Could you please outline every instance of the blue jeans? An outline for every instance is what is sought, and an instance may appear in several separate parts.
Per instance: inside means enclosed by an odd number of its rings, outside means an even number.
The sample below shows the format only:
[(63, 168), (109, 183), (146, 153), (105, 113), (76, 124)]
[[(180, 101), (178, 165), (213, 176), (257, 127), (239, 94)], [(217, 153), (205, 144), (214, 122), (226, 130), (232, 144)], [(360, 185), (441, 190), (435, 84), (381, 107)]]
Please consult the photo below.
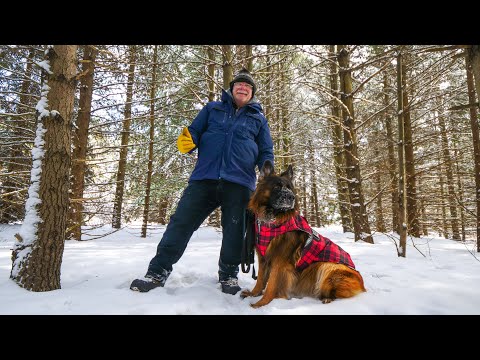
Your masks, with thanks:
[(237, 277), (241, 260), (241, 252), (243, 241), (243, 226), (246, 207), (252, 193), (250, 189), (244, 186), (220, 179), (221, 180), (202, 180), (190, 181), (182, 195), (175, 212), (171, 217), (170, 221), (157, 248), (157, 252), (149, 264), (147, 275), (159, 278), (167, 278), (172, 270), (172, 266), (181, 258), (192, 235), (209, 215), (219, 206), (221, 207), (222, 242), (218, 264), (219, 268), (219, 281), (231, 277)]

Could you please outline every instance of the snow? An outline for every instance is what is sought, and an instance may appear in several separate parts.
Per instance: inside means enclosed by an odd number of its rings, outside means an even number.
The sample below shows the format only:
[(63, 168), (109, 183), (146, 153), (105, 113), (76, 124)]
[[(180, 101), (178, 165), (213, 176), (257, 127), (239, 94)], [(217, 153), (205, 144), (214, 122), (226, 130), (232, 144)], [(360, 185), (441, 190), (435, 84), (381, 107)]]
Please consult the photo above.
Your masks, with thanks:
[[(66, 241), (61, 270), (61, 290), (37, 293), (24, 290), (9, 278), (11, 266), (11, 252), (14, 241), (14, 234), (19, 231), (20, 225), (0, 225), (0, 314), (189, 314), (242, 315), (253, 314), (298, 315), (302, 314), (335, 315), (389, 315), (480, 314), (480, 262), (476, 256), (474, 243), (463, 243), (432, 236), (407, 240), (407, 258), (398, 257), (392, 234), (373, 234), (375, 244), (354, 241), (352, 233), (343, 233), (340, 226), (331, 226), (314, 230), (334, 241), (350, 254), (357, 268), (363, 276), (367, 292), (348, 299), (338, 299), (329, 304), (322, 304), (319, 300), (311, 298), (295, 299), (275, 299), (268, 305), (255, 310), (248, 305), (260, 298), (242, 298), (238, 295), (223, 294), (217, 281), (217, 264), (221, 241), (221, 233), (213, 227), (202, 227), (194, 233), (184, 255), (175, 266), (164, 288), (157, 288), (147, 293), (134, 292), (128, 288), (132, 280), (145, 274), (149, 262), (166, 226), (157, 226), (150, 230), (147, 238), (140, 238), (140, 225), (131, 225), (104, 237), (87, 241)], [(239, 273), (239, 283), (242, 287), (251, 289), (255, 283), (250, 274)], [(112, 232), (111, 227), (107, 226), (95, 231)]]
[(18, 251), (12, 271), (12, 275), (16, 277), (20, 269), (20, 265), (26, 261), (32, 250), (31, 246), (36, 238), (36, 233), (41, 219), (37, 211), (37, 207), (41, 202), (39, 194), (42, 166), (42, 161), (44, 157), (44, 135), (47, 131), (43, 126), (42, 117), (49, 115), (49, 111), (46, 109), (48, 102), (47, 98), (49, 87), (45, 84), (42, 89), (42, 96), (36, 106), (39, 113), (36, 135), (34, 142), (34, 146), (32, 149), (32, 163), (30, 183), (28, 194), (28, 198), (25, 207), (25, 219), (18, 233), (20, 237), (16, 239), (15, 246)]

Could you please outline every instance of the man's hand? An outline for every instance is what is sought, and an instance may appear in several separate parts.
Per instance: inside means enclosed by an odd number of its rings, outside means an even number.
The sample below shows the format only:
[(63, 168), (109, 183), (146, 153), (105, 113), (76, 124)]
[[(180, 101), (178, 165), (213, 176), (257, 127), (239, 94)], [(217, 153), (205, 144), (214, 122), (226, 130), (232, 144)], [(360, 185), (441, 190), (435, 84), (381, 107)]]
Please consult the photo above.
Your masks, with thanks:
[(177, 140), (177, 144), (178, 150), (182, 153), (187, 153), (196, 147), (190, 134), (187, 127), (184, 127), (184, 128), (179, 136)]

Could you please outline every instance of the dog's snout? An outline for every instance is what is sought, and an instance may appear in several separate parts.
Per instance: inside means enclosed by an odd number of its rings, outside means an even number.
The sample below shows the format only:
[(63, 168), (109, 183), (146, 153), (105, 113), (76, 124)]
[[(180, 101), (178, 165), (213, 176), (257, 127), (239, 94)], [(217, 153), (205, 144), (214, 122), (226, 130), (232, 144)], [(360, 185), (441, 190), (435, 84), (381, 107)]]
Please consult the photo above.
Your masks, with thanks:
[(295, 198), (295, 196), (293, 192), (290, 189), (286, 188), (287, 189), (282, 189), (280, 196), (280, 199), (283, 201), (290, 202), (294, 202)]
[(289, 210), (294, 208), (295, 204), (295, 193), (285, 185), (280, 188), (277, 188), (272, 194), (270, 199), (270, 203), (273, 209), (280, 211), (284, 211)]
[(295, 198), (295, 196), (293, 192), (289, 189), (285, 187), (283, 187), (281, 193), (282, 197), (286, 198), (288, 200), (294, 200)]

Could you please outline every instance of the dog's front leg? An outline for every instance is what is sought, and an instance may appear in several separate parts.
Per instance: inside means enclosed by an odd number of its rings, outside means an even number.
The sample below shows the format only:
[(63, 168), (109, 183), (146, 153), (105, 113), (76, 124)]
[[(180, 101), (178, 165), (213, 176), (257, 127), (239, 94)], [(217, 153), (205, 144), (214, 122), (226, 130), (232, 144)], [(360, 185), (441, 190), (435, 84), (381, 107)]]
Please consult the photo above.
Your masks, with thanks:
[(248, 296), (253, 296), (253, 297), (261, 295), (265, 286), (267, 282), (267, 278), (265, 262), (264, 258), (257, 252), (257, 257), (259, 260), (259, 267), (257, 279), (256, 283), (254, 287), (251, 291), (249, 290), (243, 290), (240, 295), (241, 298), (250, 297)]
[(275, 298), (283, 298), (288, 299), (292, 288), (296, 278), (294, 270), (291, 265), (279, 263), (274, 265), (271, 270), (269, 276), (265, 291), (263, 297), (257, 302), (251, 305), (254, 309), (268, 304)]

